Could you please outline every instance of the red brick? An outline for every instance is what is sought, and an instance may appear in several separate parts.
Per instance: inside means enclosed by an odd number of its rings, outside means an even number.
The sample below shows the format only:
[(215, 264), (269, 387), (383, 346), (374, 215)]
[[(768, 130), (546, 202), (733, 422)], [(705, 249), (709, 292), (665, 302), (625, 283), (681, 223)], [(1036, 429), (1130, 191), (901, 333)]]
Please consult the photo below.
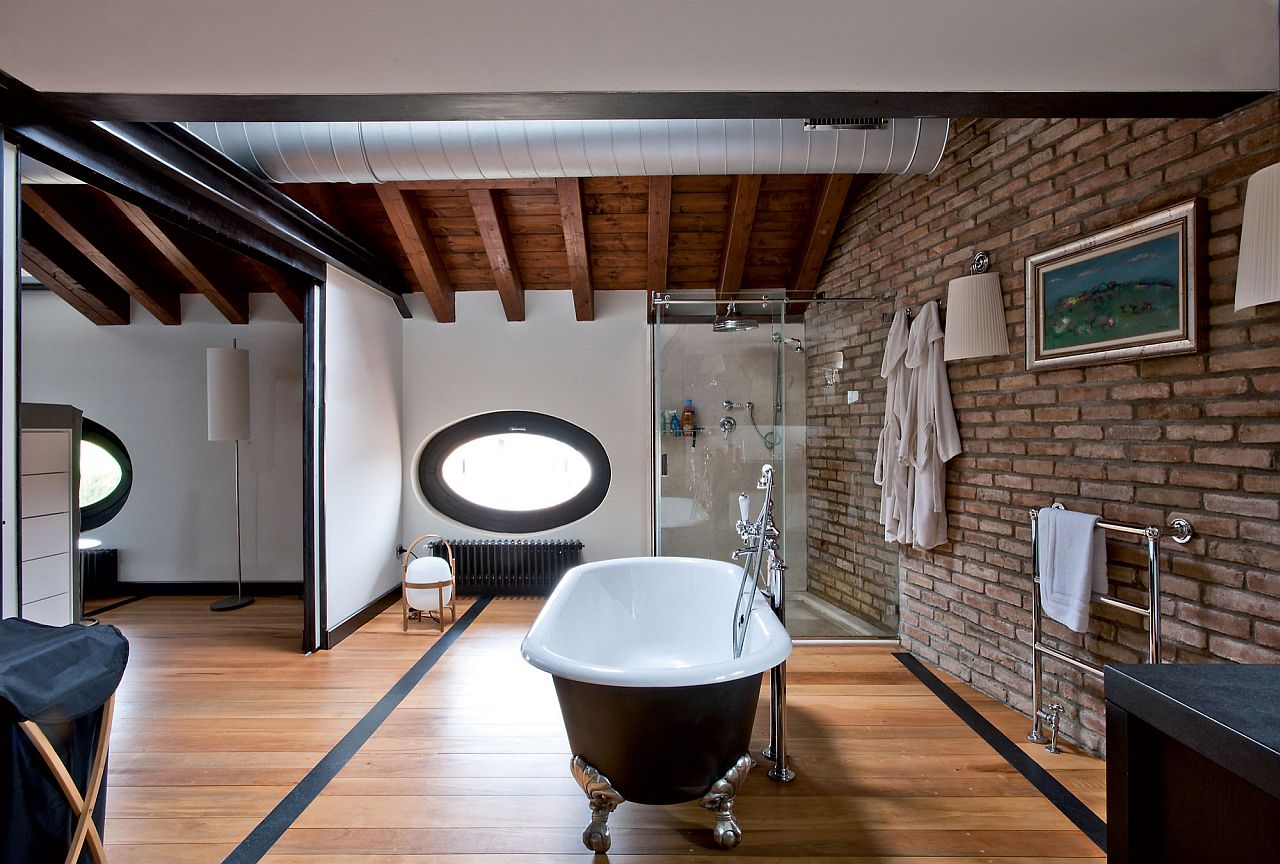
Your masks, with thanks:
[(1229, 513), (1256, 518), (1266, 518), (1275, 519), (1280, 518), (1280, 501), (1258, 497), (1226, 495), (1207, 492), (1204, 496), (1204, 508), (1212, 512), (1221, 513)]
[(1156, 399), (1168, 399), (1171, 394), (1171, 384), (1160, 382), (1143, 382), (1131, 384), (1117, 385), (1111, 389), (1111, 398), (1119, 400)]
[(1275, 466), (1275, 453), (1268, 449), (1245, 448), (1235, 447), (1215, 448), (1201, 447), (1194, 450), (1194, 462), (1203, 464), (1225, 465), (1269, 469)]
[(1190, 456), (1190, 448), (1179, 445), (1134, 445), (1131, 449), (1131, 455), (1135, 460), (1147, 462), (1186, 463)]
[(1214, 655), (1240, 663), (1250, 663), (1255, 664), (1266, 663), (1271, 664), (1280, 663), (1280, 650), (1275, 650), (1251, 643), (1210, 634), (1209, 639), (1209, 649)]

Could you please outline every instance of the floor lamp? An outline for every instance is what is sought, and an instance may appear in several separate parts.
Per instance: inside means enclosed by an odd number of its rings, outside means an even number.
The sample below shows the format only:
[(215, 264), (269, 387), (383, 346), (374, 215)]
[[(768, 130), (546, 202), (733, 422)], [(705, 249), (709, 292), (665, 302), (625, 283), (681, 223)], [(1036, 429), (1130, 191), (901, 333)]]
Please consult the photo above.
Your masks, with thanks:
[(213, 441), (233, 440), (235, 445), (234, 481), (237, 566), (237, 592), (235, 596), (214, 601), (209, 608), (216, 612), (229, 611), (253, 604), (253, 598), (243, 595), (243, 575), (241, 529), (240, 482), (240, 440), (248, 440), (250, 431), (249, 388), (249, 351), (237, 348), (235, 339), (231, 348), (212, 347), (207, 349), (208, 440)]

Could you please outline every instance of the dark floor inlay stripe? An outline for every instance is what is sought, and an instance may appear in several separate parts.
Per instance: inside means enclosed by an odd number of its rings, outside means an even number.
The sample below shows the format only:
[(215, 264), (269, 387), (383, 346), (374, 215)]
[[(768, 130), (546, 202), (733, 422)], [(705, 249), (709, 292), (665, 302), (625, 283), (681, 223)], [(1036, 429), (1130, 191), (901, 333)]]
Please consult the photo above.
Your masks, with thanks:
[(315, 766), (224, 860), (224, 864), (246, 864), (260, 860), (358, 751), (493, 599), (487, 595), (478, 598), (430, 647), (421, 657), (329, 752)]
[(85, 611), (82, 616), (87, 618), (113, 610), (128, 605), (146, 598), (147, 595), (137, 595), (131, 597), (116, 601), (104, 606), (91, 610)]
[(1076, 796), (998, 729), (960, 695), (944, 683), (916, 658), (908, 653), (895, 653), (894, 657), (904, 666), (1042, 794), (1090, 839), (1101, 851), (1106, 852), (1106, 824)]

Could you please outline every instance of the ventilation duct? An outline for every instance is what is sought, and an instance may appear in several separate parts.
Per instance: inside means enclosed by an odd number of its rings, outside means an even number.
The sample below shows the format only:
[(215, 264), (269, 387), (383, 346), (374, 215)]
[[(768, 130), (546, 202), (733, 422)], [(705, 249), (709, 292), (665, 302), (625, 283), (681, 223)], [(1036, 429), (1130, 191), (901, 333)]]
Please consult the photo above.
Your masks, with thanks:
[(22, 182), (29, 184), (64, 184), (69, 185), (82, 184), (82, 181), (33, 158), (24, 154), (20, 159), (20, 169)]
[(889, 121), (884, 118), (872, 117), (817, 117), (815, 118), (806, 118), (804, 122), (804, 129), (809, 132), (835, 130), (879, 130), (884, 129)]
[(417, 121), (406, 122), (266, 123), (188, 123), (188, 129), (245, 167), (276, 183), (369, 182), (610, 176), (871, 173), (929, 173), (938, 165), (946, 143), (949, 123), (946, 118), (885, 119), (882, 128), (805, 131), (804, 119), (768, 120)]

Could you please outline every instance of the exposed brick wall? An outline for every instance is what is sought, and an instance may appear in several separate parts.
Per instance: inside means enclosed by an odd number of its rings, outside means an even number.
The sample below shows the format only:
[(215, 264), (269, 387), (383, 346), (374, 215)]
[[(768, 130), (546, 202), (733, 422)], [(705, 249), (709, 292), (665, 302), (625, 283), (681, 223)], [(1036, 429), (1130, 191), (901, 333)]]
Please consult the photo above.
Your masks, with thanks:
[[(1199, 534), (1185, 547), (1162, 543), (1165, 660), (1280, 662), (1280, 303), (1236, 314), (1232, 307), (1245, 183), (1251, 173), (1280, 159), (1280, 101), (1274, 95), (1219, 120), (982, 120), (958, 122), (939, 169), (929, 176), (878, 178), (851, 200), (819, 288), (831, 297), (870, 296), (871, 303), (815, 306), (806, 318), (810, 363), (822, 369), (833, 352), (843, 350), (846, 369), (837, 388), (825, 388), (820, 373), (809, 376), (810, 589), (865, 616), (901, 598), (901, 637), (911, 652), (1025, 712), (1030, 708), (1030, 508), (1053, 502), (1135, 524), (1164, 524), (1177, 514), (1190, 517)], [(1207, 349), (1196, 355), (1029, 373), (1023, 356), (1025, 257), (1194, 197), (1204, 198), (1208, 208)], [(964, 450), (948, 467), (949, 543), (923, 554), (884, 543), (877, 520), (880, 494), (871, 477), (885, 397), (878, 369), (888, 327), (882, 316), (896, 307), (943, 298), (947, 281), (961, 275), (975, 250), (986, 249), (1001, 276), (1012, 354), (948, 365)], [(1095, 604), (1091, 633), (1080, 637), (1050, 622), (1047, 638), (1094, 662), (1139, 661), (1147, 643), (1140, 618)], [(1065, 733), (1092, 750), (1102, 750), (1104, 723), (1100, 684), (1049, 660), (1045, 694), (1067, 706)], [(1112, 592), (1144, 600), (1145, 550), (1115, 541), (1110, 545)], [(848, 389), (861, 390), (862, 402), (846, 405)]]

